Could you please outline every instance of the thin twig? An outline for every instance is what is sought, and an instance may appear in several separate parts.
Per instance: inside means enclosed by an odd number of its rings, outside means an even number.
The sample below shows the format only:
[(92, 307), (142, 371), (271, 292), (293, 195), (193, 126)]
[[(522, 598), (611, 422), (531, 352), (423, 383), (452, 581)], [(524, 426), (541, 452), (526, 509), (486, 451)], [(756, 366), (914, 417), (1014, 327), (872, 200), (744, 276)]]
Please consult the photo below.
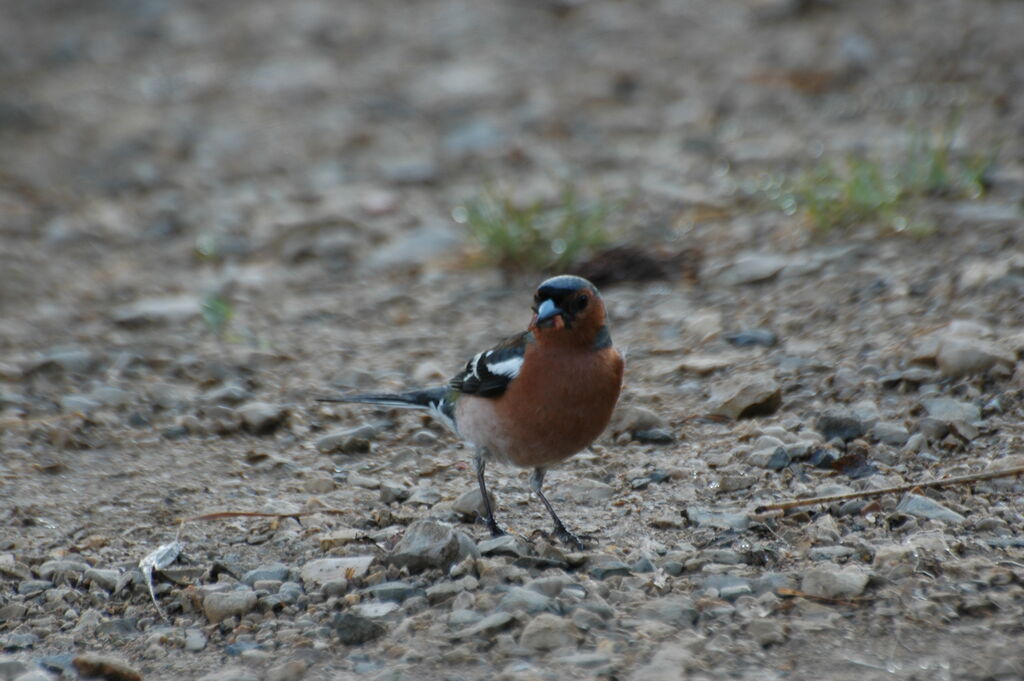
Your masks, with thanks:
[(313, 511), (301, 511), (289, 513), (252, 512), (242, 511), (228, 511), (216, 512), (199, 516), (181, 519), (175, 522), (185, 522), (215, 520), (228, 518), (245, 517), (273, 518), (277, 519), (298, 518), (320, 514), (337, 515), (345, 514), (350, 512), (339, 509), (328, 508), (324, 508)]
[(754, 509), (755, 514), (763, 513), (774, 510), (786, 510), (805, 506), (842, 501), (858, 498), (875, 497), (888, 494), (908, 492), (921, 488), (934, 488), (1014, 476), (1024, 474), (1024, 467), (1017, 467), (1003, 470), (908, 484), (880, 489), (836, 495), (815, 497), (759, 506)]

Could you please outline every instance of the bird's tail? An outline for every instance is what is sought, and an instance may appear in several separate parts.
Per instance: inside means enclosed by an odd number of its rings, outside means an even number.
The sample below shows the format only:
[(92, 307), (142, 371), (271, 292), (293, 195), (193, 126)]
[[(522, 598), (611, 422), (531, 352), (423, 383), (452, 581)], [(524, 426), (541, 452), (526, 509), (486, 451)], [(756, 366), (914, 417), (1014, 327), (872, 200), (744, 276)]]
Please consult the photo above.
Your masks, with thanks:
[(316, 401), (327, 402), (358, 403), (379, 405), (397, 408), (405, 408), (437, 410), (444, 401), (450, 389), (446, 386), (424, 389), (400, 393), (371, 393), (325, 397), (318, 397)]

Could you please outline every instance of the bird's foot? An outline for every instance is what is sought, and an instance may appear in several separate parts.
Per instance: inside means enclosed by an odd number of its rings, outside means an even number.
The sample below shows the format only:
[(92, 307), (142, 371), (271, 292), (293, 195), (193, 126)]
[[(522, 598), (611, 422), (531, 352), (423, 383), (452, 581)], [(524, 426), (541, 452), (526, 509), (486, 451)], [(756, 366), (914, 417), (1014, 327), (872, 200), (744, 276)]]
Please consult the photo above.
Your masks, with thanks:
[(492, 537), (498, 537), (503, 536), (507, 534), (497, 523), (493, 518), (483, 519), (490, 532)]
[(565, 528), (564, 525), (559, 524), (555, 526), (552, 534), (557, 539), (563, 543), (578, 551), (583, 551), (586, 547), (580, 537)]

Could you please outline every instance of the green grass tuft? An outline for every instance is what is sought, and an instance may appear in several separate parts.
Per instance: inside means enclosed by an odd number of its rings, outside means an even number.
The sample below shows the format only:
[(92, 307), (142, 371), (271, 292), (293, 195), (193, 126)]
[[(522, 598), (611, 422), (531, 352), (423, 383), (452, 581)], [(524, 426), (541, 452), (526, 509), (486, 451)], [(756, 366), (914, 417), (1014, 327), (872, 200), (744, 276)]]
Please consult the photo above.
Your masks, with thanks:
[(479, 246), (486, 262), (508, 272), (561, 270), (610, 242), (608, 223), (611, 207), (608, 202), (585, 200), (572, 185), (565, 185), (556, 202), (536, 201), (522, 205), (495, 188), (487, 188), (476, 198), (452, 211), (456, 221), (466, 224), (472, 237)]
[(922, 210), (923, 200), (930, 198), (976, 199), (983, 195), (988, 185), (987, 176), (994, 162), (994, 154), (957, 158), (951, 150), (952, 136), (949, 130), (937, 140), (922, 134), (915, 135), (900, 159), (890, 163), (852, 154), (839, 163), (825, 160), (815, 168), (778, 181), (770, 181), (763, 189), (772, 200), (788, 214), (802, 213), (815, 229), (824, 231), (873, 224), (887, 231), (924, 235), (933, 232), (933, 226)]

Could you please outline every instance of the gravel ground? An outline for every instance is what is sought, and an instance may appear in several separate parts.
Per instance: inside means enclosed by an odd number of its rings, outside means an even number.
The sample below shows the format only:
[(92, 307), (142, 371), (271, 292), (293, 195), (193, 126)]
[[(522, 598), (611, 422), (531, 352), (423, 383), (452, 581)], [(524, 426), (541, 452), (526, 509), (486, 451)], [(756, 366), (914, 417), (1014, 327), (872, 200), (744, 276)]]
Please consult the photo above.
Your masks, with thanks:
[[(1016, 477), (761, 513), (758, 505), (1024, 466), (1024, 134), (1023, 6), (1014, 0), (581, 2), (139, 2), (49, 0), (2, 7), (0, 47), (0, 681), (69, 678), (297, 681), (301, 679), (895, 679), (1018, 679), (1024, 677), (1024, 483)], [(493, 465), (488, 472), (500, 519), (515, 535), (492, 541), (474, 515), (479, 502), (466, 447), (421, 414), (315, 403), (317, 393), (439, 383), (482, 346), (524, 327), (538, 272), (506, 277), (480, 263), (451, 209), (496, 180), (524, 199), (550, 197), (566, 179), (592, 195), (630, 197), (614, 217), (622, 240), (645, 247), (702, 249), (701, 276), (605, 287), (615, 343), (628, 351), (626, 387), (613, 425), (597, 444), (548, 474), (549, 495), (568, 525), (592, 538), (580, 554), (547, 541), (548, 518), (522, 472)], [(999, 149), (984, 198), (928, 198), (933, 233), (914, 237), (883, 234), (871, 224), (820, 234), (751, 193), (766, 177), (859, 149), (890, 155), (919, 130), (939, 129), (954, 117), (957, 154)]]

